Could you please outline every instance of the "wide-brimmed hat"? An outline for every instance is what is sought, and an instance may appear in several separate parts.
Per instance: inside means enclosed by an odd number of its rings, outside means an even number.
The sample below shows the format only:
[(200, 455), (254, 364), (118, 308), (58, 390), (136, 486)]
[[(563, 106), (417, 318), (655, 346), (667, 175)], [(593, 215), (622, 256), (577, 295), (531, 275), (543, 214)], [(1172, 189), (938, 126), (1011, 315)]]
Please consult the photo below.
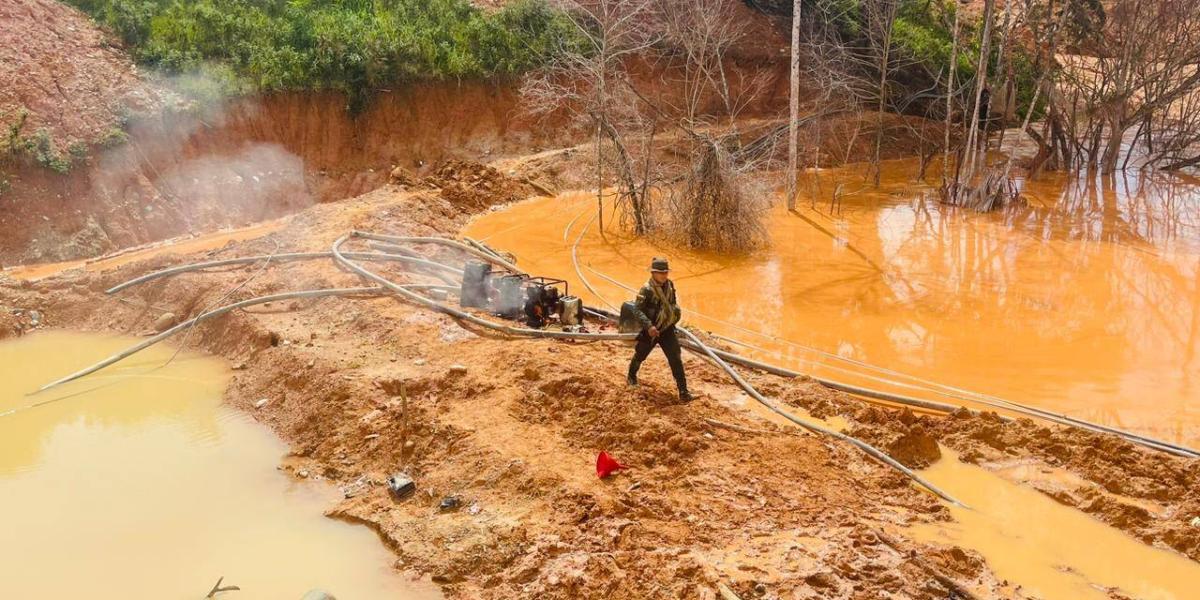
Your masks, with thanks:
[(668, 260), (664, 258), (659, 258), (657, 257), (652, 259), (650, 270), (652, 272), (668, 272), (670, 271)]

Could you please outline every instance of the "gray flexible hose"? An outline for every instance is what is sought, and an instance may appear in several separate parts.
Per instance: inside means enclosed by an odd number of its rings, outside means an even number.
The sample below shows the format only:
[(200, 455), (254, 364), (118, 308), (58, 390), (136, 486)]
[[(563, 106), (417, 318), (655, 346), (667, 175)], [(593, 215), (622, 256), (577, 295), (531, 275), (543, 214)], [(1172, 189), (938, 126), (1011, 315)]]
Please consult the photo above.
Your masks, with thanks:
[(398, 243), (417, 243), (441, 245), (458, 249), (490, 263), (496, 264), (516, 273), (521, 273), (520, 269), (511, 262), (456, 241), (438, 237), (421, 237), (385, 235), (359, 231), (351, 231), (351, 236), (378, 241)]
[[(331, 247), (332, 254), (337, 262), (366, 279), (375, 282), (400, 296), (417, 304), (474, 324), (509, 335), (558, 339), (601, 340), (634, 340), (637, 334), (607, 333), (579, 333), (525, 328), (503, 325), (481, 318), (469, 313), (443, 304), (415, 293), (353, 262), (340, 248), (350, 238), (374, 239), (389, 238), (381, 241), (409, 241), (395, 236), (379, 236), (375, 234), (354, 231), (338, 238)], [(435, 240), (439, 238), (414, 238), (423, 243), (439, 243), (428, 240)], [(470, 248), (456, 243), (450, 243), (461, 247)], [(471, 252), (479, 252), (471, 248)], [(450, 240), (440, 240), (445, 243)]]
[(905, 475), (939, 497), (953, 504), (963, 507), (967, 506), (874, 446), (856, 438), (806, 421), (781, 408), (775, 403), (763, 396), (731, 367), (688, 330), (681, 327), (677, 327), (685, 336), (728, 374), (744, 390), (762, 405), (805, 429), (852, 444), (875, 459)]
[(236, 309), (253, 305), (292, 299), (371, 294), (376, 295), (386, 293), (379, 287), (358, 287), (356, 288), (344, 288), (309, 290), (277, 294), (252, 298), (217, 308), (180, 323), (142, 342), (76, 372), (42, 386), (35, 393), (39, 393), (93, 373), (122, 360), (200, 322), (222, 315)]
[[(191, 271), (227, 266), (253, 263), (269, 259), (273, 261), (311, 260), (332, 258), (331, 252), (300, 252), (271, 255), (250, 256), (187, 264), (155, 271), (117, 285), (106, 290), (106, 294), (114, 294), (128, 288), (160, 278)], [(354, 253), (355, 260), (390, 261), (408, 263), (449, 272), (461, 276), (463, 271), (441, 263), (402, 255), (367, 253)]]

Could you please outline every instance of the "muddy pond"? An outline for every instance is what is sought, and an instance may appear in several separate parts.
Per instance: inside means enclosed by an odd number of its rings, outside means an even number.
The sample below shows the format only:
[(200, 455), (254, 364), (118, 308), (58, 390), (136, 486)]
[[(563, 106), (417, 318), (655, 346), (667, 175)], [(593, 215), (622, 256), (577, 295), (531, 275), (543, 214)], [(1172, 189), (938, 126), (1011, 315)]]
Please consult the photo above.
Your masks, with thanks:
[(0, 551), (0, 588), (11, 598), (203, 599), (219, 577), (242, 590), (217, 597), (297, 599), (316, 587), (344, 598), (432, 599), (440, 597), (432, 584), (412, 581), (393, 569), (394, 558), (371, 530), (321, 516), (338, 498), (336, 489), (319, 482), (295, 480), (275, 469), (288, 448), (265, 427), (220, 402), (230, 373), (222, 361), (158, 345), (94, 376), (31, 397), (26, 394), (43, 384), (130, 345), (135, 339), (50, 331), (0, 343)]
[(611, 226), (615, 216), (606, 208), (607, 228), (600, 232), (594, 192), (531, 200), (478, 217), (463, 234), (516, 254), (527, 272), (568, 279), (574, 292), (596, 306), (620, 306), (646, 279), (651, 256), (669, 256), (687, 323), (723, 336), (735, 351), (775, 364), (844, 383), (955, 404), (984, 396), (1004, 398), (1197, 448), (1200, 439), (1200, 185), (1187, 179), (1159, 177), (1080, 181), (1051, 178), (1023, 184), (1029, 203), (1025, 208), (982, 215), (942, 206), (934, 199), (930, 185), (913, 183), (913, 161), (887, 161), (878, 190), (863, 179), (860, 166), (821, 171), (818, 188), (805, 178), (795, 215), (778, 202), (767, 214), (771, 248), (746, 258), (688, 251), (660, 242), (632, 237)]

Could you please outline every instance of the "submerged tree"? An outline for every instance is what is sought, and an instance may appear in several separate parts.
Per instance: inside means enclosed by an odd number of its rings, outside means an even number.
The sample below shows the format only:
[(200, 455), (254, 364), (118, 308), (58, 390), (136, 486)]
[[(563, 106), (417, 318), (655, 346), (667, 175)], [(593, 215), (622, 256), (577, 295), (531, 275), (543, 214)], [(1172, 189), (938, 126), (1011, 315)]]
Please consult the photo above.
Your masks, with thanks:
[(665, 233), (692, 247), (727, 252), (745, 252), (765, 244), (767, 237), (762, 221), (766, 203), (764, 190), (749, 173), (756, 170), (757, 162), (741, 152), (741, 133), (737, 120), (747, 104), (765, 89), (766, 79), (763, 75), (745, 77), (731, 73), (727, 66), (729, 49), (745, 36), (745, 24), (737, 18), (726, 0), (656, 0), (666, 30), (665, 43), (659, 58), (669, 81), (674, 79), (682, 93), (680, 102), (672, 102), (670, 95), (663, 97), (653, 111), (663, 116), (678, 115), (677, 126), (689, 165), (669, 179), (679, 182), (666, 187), (664, 191), (669, 200), (663, 220)]
[(1143, 165), (1175, 168), (1200, 163), (1200, 152), (1193, 147), (1200, 137), (1194, 114), (1184, 110), (1197, 102), (1196, 96), (1200, 89), (1200, 11), (1192, 0), (1120, 0), (1106, 7), (1083, 0), (1049, 0), (1035, 4), (1039, 18), (1050, 21), (1067, 15), (1087, 27), (1071, 29), (1076, 52), (1057, 55), (1051, 69), (1053, 75), (1047, 119), (1049, 135), (1038, 136), (1039, 143), (1046, 145), (1051, 167), (1097, 170), (1108, 175), (1120, 169), (1138, 149), (1144, 154)]

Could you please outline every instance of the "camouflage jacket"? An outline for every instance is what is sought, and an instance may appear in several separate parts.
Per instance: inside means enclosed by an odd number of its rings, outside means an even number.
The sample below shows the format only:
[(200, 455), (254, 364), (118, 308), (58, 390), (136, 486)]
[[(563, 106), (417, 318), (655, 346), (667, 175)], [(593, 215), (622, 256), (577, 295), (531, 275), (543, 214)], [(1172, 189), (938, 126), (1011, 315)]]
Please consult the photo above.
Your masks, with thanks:
[[(657, 323), (662, 307), (657, 295), (651, 287), (652, 283), (648, 281), (639, 291), (635, 303), (636, 308), (635, 315), (641, 324), (644, 331)], [(667, 298), (674, 310), (675, 314), (674, 320), (659, 328), (660, 330), (678, 323), (681, 318), (682, 312), (679, 307), (673, 281), (668, 280), (664, 285)]]

